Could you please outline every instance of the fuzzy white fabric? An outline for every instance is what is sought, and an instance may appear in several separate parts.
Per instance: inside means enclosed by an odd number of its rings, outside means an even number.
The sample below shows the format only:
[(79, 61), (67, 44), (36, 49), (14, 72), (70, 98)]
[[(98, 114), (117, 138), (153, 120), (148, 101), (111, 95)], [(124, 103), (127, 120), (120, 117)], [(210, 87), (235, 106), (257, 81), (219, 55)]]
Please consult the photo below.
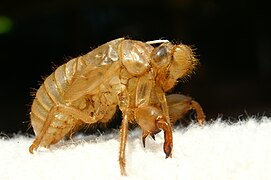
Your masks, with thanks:
[(33, 139), (22, 136), (18, 136), (10, 139), (0, 139), (0, 179), (6, 180), (13, 179), (63, 179), (67, 180), (72, 179), (177, 179), (194, 180), (192, 179), (206, 180), (257, 179), (262, 180), (267, 179), (271, 179), (271, 118), (263, 117), (261, 120), (252, 118), (245, 122), (234, 124), (225, 124), (220, 121), (201, 127), (197, 125), (193, 125), (185, 129), (174, 129), (173, 136), (174, 140), (173, 157), (166, 159), (163, 150), (163, 133), (156, 134), (156, 142), (149, 138), (146, 141), (146, 148), (143, 148), (141, 141), (141, 134), (139, 130), (135, 130), (129, 133), (126, 155), (127, 161), (127, 177), (121, 177), (119, 169), (118, 158), (119, 144), (118, 137), (118, 133), (99, 136), (78, 137), (72, 141), (61, 142), (50, 149), (41, 148), (33, 155), (29, 154), (28, 147), (32, 144)]

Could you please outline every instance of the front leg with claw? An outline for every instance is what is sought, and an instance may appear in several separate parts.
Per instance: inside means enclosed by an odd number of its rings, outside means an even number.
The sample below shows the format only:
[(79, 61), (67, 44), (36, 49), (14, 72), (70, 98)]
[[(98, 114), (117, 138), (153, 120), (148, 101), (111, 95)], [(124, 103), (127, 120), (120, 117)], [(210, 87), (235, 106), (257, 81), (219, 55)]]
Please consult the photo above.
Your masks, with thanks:
[(135, 110), (135, 119), (137, 123), (138, 123), (142, 130), (142, 141), (144, 148), (145, 146), (145, 140), (148, 135), (149, 135), (154, 139), (155, 139), (154, 135), (158, 133), (162, 130), (164, 131), (164, 151), (166, 155), (166, 158), (171, 157), (172, 157), (171, 153), (172, 153), (173, 144), (172, 131), (171, 126), (166, 120), (161, 111), (155, 107), (151, 106), (147, 106), (145, 107), (140, 107)]
[(173, 124), (180, 119), (191, 110), (194, 110), (196, 113), (196, 118), (199, 124), (203, 126), (204, 125), (205, 117), (204, 113), (201, 106), (198, 102), (194, 100), (190, 97), (179, 94), (173, 94), (166, 96), (167, 103), (169, 111), (170, 118), (171, 124)]

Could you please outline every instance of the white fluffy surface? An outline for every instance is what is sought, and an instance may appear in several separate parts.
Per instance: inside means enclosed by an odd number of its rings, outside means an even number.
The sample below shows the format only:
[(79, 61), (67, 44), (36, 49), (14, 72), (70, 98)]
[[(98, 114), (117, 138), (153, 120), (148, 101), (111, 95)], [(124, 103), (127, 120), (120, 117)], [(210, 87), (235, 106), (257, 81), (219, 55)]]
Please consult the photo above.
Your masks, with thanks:
[(194, 125), (186, 129), (175, 129), (173, 136), (174, 140), (173, 157), (166, 159), (162, 149), (163, 143), (163, 133), (159, 133), (154, 142), (151, 138), (147, 138), (146, 144), (146, 148), (144, 149), (141, 142), (141, 135), (140, 131), (136, 130), (129, 133), (126, 155), (127, 161), (127, 169), (128, 177), (121, 177), (119, 172), (118, 155), (119, 146), (118, 133), (99, 136), (80, 137), (73, 141), (64, 142), (54, 146), (49, 150), (41, 147), (34, 155), (29, 154), (28, 149), (34, 139), (19, 136), (11, 139), (0, 139), (0, 179), (6, 180), (23, 179), (102, 179), (177, 179), (192, 180), (194, 179), (205, 180), (258, 179), (271, 179), (271, 118), (262, 117), (260, 121), (252, 118), (245, 122), (230, 125), (221, 123), (221, 121), (201, 127)]

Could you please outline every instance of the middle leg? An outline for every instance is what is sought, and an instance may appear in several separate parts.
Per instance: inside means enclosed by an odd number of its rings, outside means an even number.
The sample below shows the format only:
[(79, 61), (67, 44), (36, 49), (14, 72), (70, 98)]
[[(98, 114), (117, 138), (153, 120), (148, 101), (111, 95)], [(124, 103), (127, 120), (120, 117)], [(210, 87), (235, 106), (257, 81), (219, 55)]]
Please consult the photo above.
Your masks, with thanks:
[(128, 109), (123, 112), (123, 118), (121, 126), (120, 135), (120, 144), (119, 159), (119, 163), (121, 174), (121, 175), (126, 176), (127, 174), (125, 168), (126, 163), (125, 156), (126, 145), (128, 132), (128, 125), (130, 120), (132, 119), (133, 115), (131, 109)]

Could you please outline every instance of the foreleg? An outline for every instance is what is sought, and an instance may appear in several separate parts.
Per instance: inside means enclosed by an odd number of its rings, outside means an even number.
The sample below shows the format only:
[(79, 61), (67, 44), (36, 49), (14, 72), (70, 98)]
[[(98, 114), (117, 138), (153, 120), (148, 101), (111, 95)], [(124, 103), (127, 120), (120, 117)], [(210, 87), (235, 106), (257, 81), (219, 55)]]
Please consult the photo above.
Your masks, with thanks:
[(202, 108), (199, 103), (195, 101), (190, 97), (185, 96), (180, 94), (173, 94), (166, 96), (166, 97), (169, 110), (169, 113), (172, 125), (174, 123), (185, 115), (188, 111), (192, 109), (196, 111), (197, 119), (197, 120), (199, 123), (199, 124), (203, 125), (205, 120), (205, 116), (203, 111)]

